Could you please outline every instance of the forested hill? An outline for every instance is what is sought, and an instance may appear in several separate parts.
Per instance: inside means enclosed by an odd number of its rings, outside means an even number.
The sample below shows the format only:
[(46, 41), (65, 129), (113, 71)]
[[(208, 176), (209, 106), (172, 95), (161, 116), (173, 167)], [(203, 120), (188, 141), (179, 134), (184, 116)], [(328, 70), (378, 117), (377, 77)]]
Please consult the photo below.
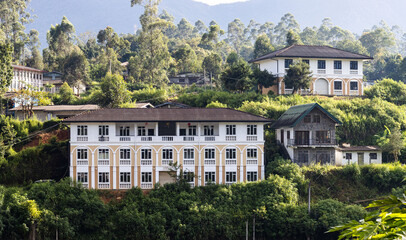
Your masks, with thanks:
[[(402, 11), (406, 8), (406, 0), (388, 0), (384, 2), (377, 0), (342, 0), (338, 1), (310, 0), (306, 1), (298, 0), (252, 0), (245, 2), (212, 6), (190, 0), (163, 0), (159, 9), (165, 9), (175, 17), (175, 23), (183, 17), (192, 22), (202, 19), (207, 25), (212, 19), (220, 24), (223, 29), (227, 29), (227, 24), (236, 18), (241, 19), (246, 25), (251, 18), (260, 23), (268, 22), (278, 22), (283, 15), (289, 12), (293, 14), (303, 28), (307, 26), (319, 26), (323, 18), (330, 17), (335, 24), (358, 34), (382, 20), (386, 21), (390, 25), (397, 25), (406, 30), (406, 18)], [(119, 33), (134, 33), (134, 25), (139, 26), (139, 17), (143, 10), (140, 6), (130, 8), (130, 0), (72, 0), (68, 1), (56, 0), (33, 0), (30, 5), (37, 16), (34, 23), (27, 27), (39, 30), (41, 42), (45, 45), (46, 33), (52, 24), (59, 23), (62, 16), (67, 16), (76, 27), (77, 33), (88, 31), (97, 32), (107, 26), (111, 26)]]

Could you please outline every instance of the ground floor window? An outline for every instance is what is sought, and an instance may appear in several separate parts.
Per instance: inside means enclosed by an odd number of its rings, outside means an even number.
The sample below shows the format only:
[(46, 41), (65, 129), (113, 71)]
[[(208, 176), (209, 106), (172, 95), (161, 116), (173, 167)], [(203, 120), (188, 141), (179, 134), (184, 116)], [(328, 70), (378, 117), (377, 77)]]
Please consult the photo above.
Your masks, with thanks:
[(370, 153), (369, 155), (371, 160), (377, 160), (377, 153)]
[(109, 183), (109, 173), (107, 172), (100, 172), (99, 175), (99, 183)]
[(131, 181), (131, 173), (129, 172), (120, 172), (120, 182), (123, 183), (130, 183)]
[(334, 81), (334, 90), (338, 91), (342, 90), (342, 81)]
[(257, 172), (255, 171), (251, 171), (253, 172), (247, 172), (247, 181), (252, 182), (250, 181), (255, 181), (259, 180), (257, 178)]
[(236, 182), (236, 172), (226, 172), (226, 183), (232, 183)]
[(308, 163), (309, 159), (309, 152), (307, 151), (298, 151), (298, 159), (297, 159), (299, 163)]
[(150, 172), (142, 172), (141, 175), (141, 182), (146, 183), (151, 183), (152, 181), (152, 173)]
[(184, 174), (184, 179), (188, 182), (194, 182), (194, 173), (192, 172), (185, 171)]
[(215, 180), (216, 176), (215, 177), (215, 172), (205, 172), (205, 183), (213, 183), (217, 180)]
[(77, 175), (77, 181), (83, 183), (87, 183), (88, 181), (88, 173), (86, 172), (78, 172)]
[(352, 91), (358, 90), (358, 82), (356, 81), (351, 81), (350, 84), (350, 90), (354, 90)]

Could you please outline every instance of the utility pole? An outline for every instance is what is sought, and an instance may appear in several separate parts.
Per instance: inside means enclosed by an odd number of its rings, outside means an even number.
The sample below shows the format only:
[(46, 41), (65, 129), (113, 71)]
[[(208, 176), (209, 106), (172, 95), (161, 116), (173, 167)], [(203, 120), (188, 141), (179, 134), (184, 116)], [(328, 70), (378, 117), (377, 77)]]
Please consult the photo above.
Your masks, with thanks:
[(255, 240), (255, 216), (254, 214), (253, 221), (253, 240)]
[(248, 219), (246, 222), (246, 240), (250, 239), (249, 238), (248, 225)]
[[(308, 213), (310, 218), (311, 208), (311, 201), (310, 203), (311, 199), (311, 182), (309, 179), (308, 192)], [(310, 240), (310, 236), (307, 236), (307, 240)]]

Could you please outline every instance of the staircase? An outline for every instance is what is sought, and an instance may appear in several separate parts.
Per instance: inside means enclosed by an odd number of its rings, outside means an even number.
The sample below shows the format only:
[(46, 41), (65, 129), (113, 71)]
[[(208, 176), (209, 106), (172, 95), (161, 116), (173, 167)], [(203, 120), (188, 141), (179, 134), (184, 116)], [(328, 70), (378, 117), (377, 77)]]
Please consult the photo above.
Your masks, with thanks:
[(279, 154), (285, 159), (293, 160), (290, 157), (288, 152), (285, 146), (278, 140), (277, 139), (277, 144), (279, 147)]

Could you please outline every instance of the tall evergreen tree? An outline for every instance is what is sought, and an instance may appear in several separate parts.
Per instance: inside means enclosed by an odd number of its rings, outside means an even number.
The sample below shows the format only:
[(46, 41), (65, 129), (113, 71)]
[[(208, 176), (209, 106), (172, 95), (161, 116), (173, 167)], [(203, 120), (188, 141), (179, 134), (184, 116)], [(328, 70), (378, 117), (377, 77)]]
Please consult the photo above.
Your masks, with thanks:
[(12, 64), (11, 66), (12, 60), (13, 48), (11, 44), (7, 43), (2, 43), (4, 44), (0, 44), (0, 113), (3, 114), (3, 101), (4, 95), (6, 92), (11, 83), (13, 76), (13, 69)]

